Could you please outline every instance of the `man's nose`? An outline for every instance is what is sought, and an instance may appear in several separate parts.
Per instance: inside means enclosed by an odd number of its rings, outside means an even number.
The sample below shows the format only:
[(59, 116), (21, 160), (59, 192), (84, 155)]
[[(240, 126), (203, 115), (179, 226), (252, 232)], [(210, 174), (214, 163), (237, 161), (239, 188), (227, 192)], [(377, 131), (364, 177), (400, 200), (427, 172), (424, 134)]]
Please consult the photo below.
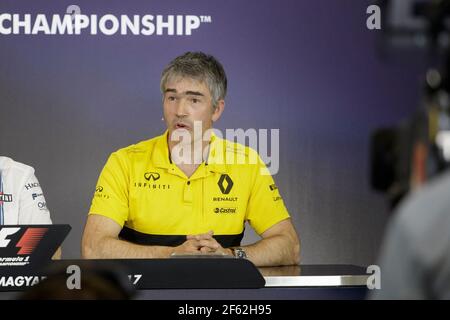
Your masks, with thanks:
[(182, 117), (187, 115), (187, 104), (185, 100), (186, 99), (180, 99), (177, 104), (176, 107), (176, 114), (178, 117)]

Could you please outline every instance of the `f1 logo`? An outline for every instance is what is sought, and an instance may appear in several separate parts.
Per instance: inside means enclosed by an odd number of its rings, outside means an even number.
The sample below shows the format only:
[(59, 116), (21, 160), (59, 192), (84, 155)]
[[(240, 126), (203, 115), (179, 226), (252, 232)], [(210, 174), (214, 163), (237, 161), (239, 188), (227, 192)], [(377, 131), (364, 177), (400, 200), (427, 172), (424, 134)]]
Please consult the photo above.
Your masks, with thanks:
[(17, 243), (16, 247), (21, 249), (18, 252), (19, 255), (24, 255), (31, 254), (43, 237), (46, 232), (47, 232), (48, 228), (28, 228), (24, 233), (21, 238)]
[(0, 248), (6, 248), (10, 242), (11, 240), (6, 239), (11, 235), (17, 233), (20, 229), (21, 228), (8, 227), (4, 227), (0, 229)]
[[(30, 227), (32, 228), (27, 228), (15, 246), (20, 250), (16, 253), (19, 255), (27, 255), (31, 254), (43, 237), (46, 232), (47, 232), (48, 228)], [(22, 228), (16, 227), (4, 227), (0, 229), (0, 248), (6, 248), (11, 241), (8, 237), (18, 232)]]

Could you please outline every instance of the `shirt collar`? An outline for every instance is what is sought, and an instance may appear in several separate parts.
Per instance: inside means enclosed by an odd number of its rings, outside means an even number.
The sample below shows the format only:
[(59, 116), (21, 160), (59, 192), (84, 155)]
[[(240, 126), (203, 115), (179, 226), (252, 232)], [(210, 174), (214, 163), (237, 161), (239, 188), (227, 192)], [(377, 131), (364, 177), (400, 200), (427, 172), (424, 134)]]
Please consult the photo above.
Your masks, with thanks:
[(168, 135), (168, 131), (167, 129), (164, 133), (156, 138), (156, 142), (153, 151), (152, 156), (152, 160), (153, 164), (157, 167), (164, 168), (169, 168), (170, 165), (172, 165), (172, 160), (171, 162), (170, 155), (167, 140)]
[(211, 139), (209, 151), (208, 158), (205, 164), (209, 170), (213, 172), (226, 173), (225, 156), (225, 149), (226, 145), (224, 140), (216, 136), (213, 130), (211, 134)]
[[(212, 130), (208, 157), (204, 164), (207, 170), (213, 172), (226, 173), (225, 156), (225, 149), (226, 145), (224, 140), (216, 136)], [(152, 155), (152, 160), (153, 164), (157, 167), (164, 168), (168, 168), (173, 165), (170, 155), (168, 144), (168, 135), (169, 133), (167, 129), (162, 135), (158, 136), (155, 145)]]

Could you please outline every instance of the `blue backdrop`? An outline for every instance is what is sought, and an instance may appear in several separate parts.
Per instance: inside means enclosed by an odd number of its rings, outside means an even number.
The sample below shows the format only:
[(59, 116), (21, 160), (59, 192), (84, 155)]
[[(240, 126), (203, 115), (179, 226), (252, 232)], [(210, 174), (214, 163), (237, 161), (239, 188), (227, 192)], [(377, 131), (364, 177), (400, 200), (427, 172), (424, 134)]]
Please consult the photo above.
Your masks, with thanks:
[[(85, 31), (78, 35), (4, 35), (0, 35), (0, 153), (35, 167), (55, 223), (71, 223), (73, 229), (63, 248), (65, 257), (78, 257), (82, 231), (98, 175), (109, 154), (119, 148), (160, 134), (164, 129), (159, 81), (162, 69), (174, 57), (186, 51), (199, 50), (213, 54), (222, 62), (228, 75), (229, 87), (225, 112), (217, 128), (280, 128), (280, 170), (274, 177), (301, 237), (303, 263), (339, 263), (374, 264), (388, 214), (385, 199), (369, 190), (369, 136), (372, 130), (382, 125), (393, 124), (417, 106), (421, 66), (380, 60), (376, 52), (377, 32), (366, 29), (366, 8), (372, 2), (359, 0), (273, 1), (164, 0), (142, 1), (17, 1), (1, 0), (0, 13), (45, 15), (50, 19), (53, 14), (63, 15), (69, 5), (77, 4), (86, 15), (185, 15), (209, 16), (212, 21), (203, 23), (189, 35), (92, 35)], [(257, 237), (249, 231), (244, 241), (254, 241)]]

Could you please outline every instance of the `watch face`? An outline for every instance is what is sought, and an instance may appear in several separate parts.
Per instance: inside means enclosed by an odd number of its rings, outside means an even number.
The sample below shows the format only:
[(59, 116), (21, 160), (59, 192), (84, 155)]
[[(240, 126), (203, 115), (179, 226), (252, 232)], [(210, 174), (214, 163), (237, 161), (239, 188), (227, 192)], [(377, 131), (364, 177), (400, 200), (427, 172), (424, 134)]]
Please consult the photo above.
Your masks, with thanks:
[(237, 249), (236, 250), (236, 254), (237, 258), (246, 259), (247, 257), (245, 251), (239, 248)]

